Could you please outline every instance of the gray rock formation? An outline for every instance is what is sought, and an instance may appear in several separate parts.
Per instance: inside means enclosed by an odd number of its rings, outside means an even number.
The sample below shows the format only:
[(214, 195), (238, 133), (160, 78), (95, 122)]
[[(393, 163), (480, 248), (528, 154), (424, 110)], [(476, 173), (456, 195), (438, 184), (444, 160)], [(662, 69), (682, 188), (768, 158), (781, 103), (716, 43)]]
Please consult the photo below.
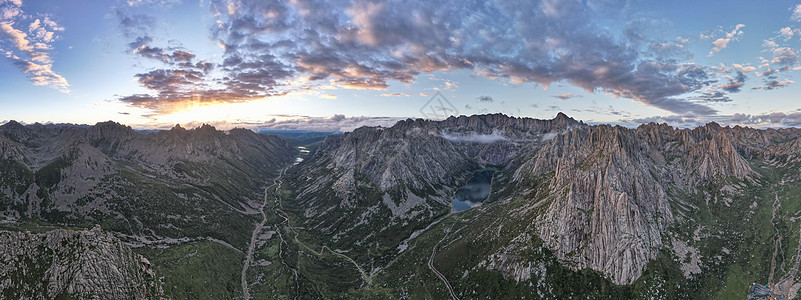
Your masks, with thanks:
[(68, 296), (84, 299), (159, 299), (162, 295), (161, 289), (147, 259), (135, 253), (112, 235), (97, 228), (85, 231), (55, 230), (39, 234), (20, 232), (0, 231), (0, 295), (5, 299), (51, 299)]

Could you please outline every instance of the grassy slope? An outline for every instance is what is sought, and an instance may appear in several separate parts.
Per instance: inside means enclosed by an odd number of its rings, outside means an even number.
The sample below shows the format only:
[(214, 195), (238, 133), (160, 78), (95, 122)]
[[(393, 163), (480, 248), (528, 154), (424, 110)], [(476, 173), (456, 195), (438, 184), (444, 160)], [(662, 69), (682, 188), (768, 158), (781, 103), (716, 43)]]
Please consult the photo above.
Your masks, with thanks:
[(214, 242), (199, 242), (174, 246), (164, 249), (138, 248), (136, 251), (150, 260), (157, 275), (163, 279), (163, 286), (165, 294), (175, 299), (232, 299), (241, 296), (241, 287), (240, 274), (245, 255)]

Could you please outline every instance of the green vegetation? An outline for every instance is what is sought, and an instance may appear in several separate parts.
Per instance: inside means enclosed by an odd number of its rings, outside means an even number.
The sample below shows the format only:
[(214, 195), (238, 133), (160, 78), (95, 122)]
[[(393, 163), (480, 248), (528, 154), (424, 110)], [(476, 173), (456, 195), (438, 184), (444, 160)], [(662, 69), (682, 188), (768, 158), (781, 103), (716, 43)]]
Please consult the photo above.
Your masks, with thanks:
[(245, 255), (214, 242), (200, 242), (174, 246), (165, 249), (139, 248), (134, 250), (149, 259), (157, 276), (161, 278), (164, 291), (166, 295), (175, 299), (232, 299), (241, 296), (240, 274)]

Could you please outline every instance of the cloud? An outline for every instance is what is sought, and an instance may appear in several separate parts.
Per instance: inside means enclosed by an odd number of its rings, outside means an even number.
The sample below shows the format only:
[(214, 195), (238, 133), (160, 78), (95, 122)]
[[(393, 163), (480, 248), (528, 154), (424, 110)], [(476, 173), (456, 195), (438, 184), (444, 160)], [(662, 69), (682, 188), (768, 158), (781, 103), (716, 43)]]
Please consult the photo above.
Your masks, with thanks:
[(559, 95), (554, 95), (551, 97), (557, 98), (563, 100), (567, 100), (572, 98), (583, 97), (580, 95), (576, 95), (572, 93), (568, 93)]
[(48, 86), (64, 93), (69, 93), (69, 85), (66, 79), (62, 76), (52, 71), (52, 65), (48, 64), (38, 64), (28, 61), (15, 58), (13, 64), (25, 73), (27, 73), (29, 78), (35, 86)]
[[(69, 83), (63, 76), (53, 71), (53, 60), (50, 53), (53, 48), (52, 43), (61, 37), (55, 34), (65, 29), (48, 17), (38, 18), (25, 14), (20, 7), (22, 1), (0, 1), (0, 41), (0, 47), (2, 42), (8, 43), (13, 47), (11, 51), (5, 50), (1, 51), (11, 62), (15, 66), (24, 73), (35, 86), (47, 86), (64, 93), (69, 93)], [(27, 28), (27, 33), (20, 29)], [(25, 27), (22, 23), (29, 23)]]
[[(596, 115), (604, 115), (625, 117), (629, 117), (631, 113), (615, 109), (612, 105), (602, 106), (595, 105), (591, 105), (585, 108), (574, 108), (569, 110), (579, 113), (588, 113)], [(555, 108), (555, 106), (551, 106), (550, 108)], [(555, 110), (559, 110), (558, 108)]]
[(739, 92), (744, 84), (747, 77), (743, 72), (738, 70), (737, 72), (737, 76), (733, 79), (728, 81), (728, 83), (720, 85), (719, 88), (726, 92), (733, 93)]
[(508, 138), (499, 132), (495, 131), (491, 134), (485, 134), (471, 133), (467, 134), (457, 133), (453, 133), (444, 131), (440, 133), (444, 139), (454, 142), (475, 143), (487, 144), (492, 143), (504, 141), (508, 140)]
[(781, 66), (790, 66), (796, 64), (799, 55), (794, 49), (787, 47), (781, 47), (773, 50), (772, 53), (772, 57), (770, 61), (771, 64)]
[(28, 35), (22, 31), (17, 29), (13, 28), (14, 22), (0, 22), (0, 32), (4, 33), (10, 40), (18, 50), (30, 53), (34, 51), (34, 47), (28, 39), (27, 40)]
[(641, 118), (629, 119), (620, 121), (626, 124), (637, 126), (641, 124), (655, 123), (659, 124), (664, 123), (674, 126), (679, 127), (695, 127), (703, 123), (695, 118), (676, 115), (672, 115), (670, 116), (656, 116)]
[(11, 6), (0, 6), (0, 20), (9, 20), (14, 18), (18, 16), (23, 12), (19, 7)]
[(737, 24), (732, 31), (726, 32), (724, 37), (717, 39), (713, 42), (713, 48), (708, 55), (711, 56), (715, 53), (719, 52), (723, 49), (725, 49), (732, 40), (737, 40), (743, 35), (743, 31), (741, 29), (746, 26), (743, 24)]
[[(156, 19), (144, 14), (130, 14), (127, 10), (115, 9), (115, 15), (119, 21), (119, 26), (124, 35), (132, 39), (128, 46), (128, 51), (136, 56), (164, 63), (162, 67), (135, 75), (137, 82), (151, 92), (147, 93), (122, 96), (116, 99), (129, 105), (150, 109), (153, 115), (161, 115), (180, 110), (200, 104), (229, 103), (241, 102), (288, 94), (291, 90), (280, 90), (274, 89), (282, 79), (290, 78), (293, 73), (285, 67), (276, 57), (266, 53), (255, 58), (242, 55), (227, 55), (220, 65), (200, 59), (193, 53), (179, 46), (160, 47), (153, 45), (157, 40), (149, 35), (156, 27)], [(216, 69), (224, 73), (222, 77), (211, 75)], [(321, 98), (335, 98), (335, 96), (327, 94)]]
[(490, 103), (494, 102), (494, 99), (490, 96), (483, 95), (476, 98), (480, 102)]
[[(726, 93), (719, 91), (711, 91), (707, 92), (702, 92), (696, 99), (702, 100), (706, 102), (731, 102), (732, 100)], [(738, 92), (743, 83), (740, 82), (732, 82), (723, 86), (733, 86)], [(726, 89), (726, 87), (723, 88)]]
[(785, 79), (780, 81), (774, 80), (768, 80), (765, 85), (756, 86), (752, 89), (758, 89), (771, 90), (787, 86), (790, 84), (794, 83), (794, 81), (787, 79)]
[(798, 4), (791, 8), (792, 14), (790, 19), (793, 21), (797, 22), (801, 22), (801, 4)]
[(404, 93), (384, 93), (386, 94), (381, 94), (381, 96), (386, 97), (391, 97), (402, 96), (406, 97), (411, 95)]
[(771, 49), (778, 48), (779, 46), (773, 39), (769, 39), (763, 41), (762, 47)]
[(332, 94), (322, 94), (318, 97), (322, 98), (327, 99), (337, 99), (337, 96)]
[(755, 70), (756, 70), (756, 68), (752, 66), (745, 66), (738, 64), (732, 64), (732, 67), (742, 72), (751, 72)]
[(768, 68), (758, 74), (761, 76), (766, 77), (770, 79), (775, 79), (776, 75), (774, 75), (780, 72), (774, 69)]
[(331, 117), (286, 116), (280, 116), (266, 121), (256, 122), (251, 122), (247, 124), (238, 124), (234, 123), (227, 126), (222, 126), (222, 128), (242, 127), (249, 128), (256, 130), (260, 129), (281, 130), (301, 130), (324, 131), (350, 131), (363, 126), (381, 126), (388, 127), (393, 125), (403, 118), (377, 117), (350, 117), (340, 114), (336, 114)]
[(138, 13), (131, 13), (127, 10), (123, 8), (114, 8), (111, 14), (118, 20), (118, 27), (126, 38), (135, 38), (139, 36), (143, 36), (146, 38), (156, 27), (156, 18), (149, 15)]
[(153, 6), (163, 8), (168, 8), (174, 5), (181, 3), (181, 0), (127, 0), (126, 2), (129, 6), (133, 7), (140, 6)]
[(782, 38), (786, 41), (792, 38), (794, 34), (793, 30), (789, 27), (785, 27), (781, 29), (780, 29), (779, 33)]
[[(214, 101), (247, 101), (326, 86), (348, 89), (387, 90), (392, 84), (413, 82), (421, 74), (462, 70), (472, 71), (475, 75), (515, 84), (531, 84), (547, 87), (554, 82), (564, 82), (581, 88), (590, 93), (605, 93), (676, 113), (713, 114), (717, 111), (699, 99), (689, 99), (690, 95), (714, 84), (707, 67), (687, 63), (686, 39), (651, 38), (646, 33), (660, 23), (647, 22), (632, 24), (623, 36), (592, 21), (604, 16), (613, 17), (622, 10), (621, 4), (613, 1), (587, 4), (583, 1), (569, 0), (547, 3), (523, 0), (481, 3), (451, 0), (443, 2), (371, 1), (360, 0), (337, 2), (316, 0), (272, 1), (242, 0), (211, 0), (206, 3), (216, 19), (211, 31), (213, 43), (221, 45), (225, 51), (220, 64), (189, 92), (152, 90), (147, 101), (128, 101), (132, 105), (144, 105), (148, 108), (181, 107), (170, 103), (192, 98), (187, 93), (211, 95), (220, 94), (227, 97)], [(127, 13), (118, 13), (121, 29), (131, 40), (154, 33), (152, 17)], [(134, 54), (164, 62), (169, 70), (177, 69), (168, 56), (175, 56), (173, 49), (155, 46), (150, 43)], [(742, 26), (737, 25), (732, 40), (740, 35)], [(445, 89), (458, 87), (452, 83), (445, 82)]]
[[(180, 124), (184, 128), (196, 128), (206, 124), (211, 125), (220, 130), (229, 130), (235, 128), (244, 128), (253, 130), (257, 132), (261, 130), (295, 130), (324, 131), (326, 132), (337, 131), (347, 132), (363, 126), (376, 126), (389, 127), (406, 118), (388, 117), (347, 116), (340, 114), (335, 114), (329, 117), (317, 117), (298, 115), (272, 115), (260, 120), (215, 120), (193, 121)], [(130, 124), (133, 128), (140, 129), (156, 129), (167, 130), (175, 126), (175, 122), (164, 123), (152, 122), (154, 123), (136, 124)]]
[(692, 128), (700, 126), (710, 122), (716, 122), (723, 126), (731, 126), (740, 125), (760, 128), (769, 127), (774, 127), (797, 126), (801, 125), (801, 110), (797, 110), (792, 112), (771, 112), (753, 115), (739, 113), (731, 115), (720, 115), (701, 118), (674, 115), (670, 116), (658, 116), (636, 119), (622, 120), (622, 123), (631, 126), (637, 126), (641, 124), (653, 122), (656, 123), (666, 123), (669, 125), (681, 128)]
[[(202, 68), (199, 66), (191, 65), (195, 59), (196, 55), (179, 47), (172, 47), (169, 49), (164, 49), (160, 47), (151, 46), (151, 43), (155, 40), (149, 36), (140, 36), (128, 44), (129, 50), (132, 53), (141, 57), (151, 59), (157, 60), (170, 65), (183, 64), (189, 67), (193, 67)], [(212, 64), (204, 61), (199, 61), (208, 68), (212, 68)]]

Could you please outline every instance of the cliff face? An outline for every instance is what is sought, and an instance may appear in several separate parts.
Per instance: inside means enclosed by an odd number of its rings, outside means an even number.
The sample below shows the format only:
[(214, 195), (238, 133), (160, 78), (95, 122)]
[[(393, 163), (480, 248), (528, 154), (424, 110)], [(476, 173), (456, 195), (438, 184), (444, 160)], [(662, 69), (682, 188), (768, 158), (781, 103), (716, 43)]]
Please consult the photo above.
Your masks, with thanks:
[(70, 296), (85, 299), (158, 299), (162, 293), (149, 263), (145, 258), (135, 253), (112, 235), (96, 229), (84, 231), (55, 230), (40, 234), (0, 231), (0, 294), (6, 299), (52, 299), (58, 297)]
[(677, 130), (664, 125), (649, 124), (633, 129), (603, 125), (574, 130), (558, 136), (535, 151), (514, 170), (508, 193), (533, 197), (525, 182), (531, 178), (552, 172), (549, 188), (551, 192), (547, 206), (537, 220), (537, 233), (556, 254), (574, 269), (589, 268), (603, 272), (617, 283), (629, 283), (638, 278), (646, 264), (663, 248), (663, 233), (674, 221), (668, 190), (676, 189), (690, 192), (699, 186), (725, 180), (730, 177), (745, 179), (757, 175), (739, 153), (723, 130), (713, 125), (695, 131)]
[(662, 233), (673, 220), (668, 197), (663, 186), (653, 175), (665, 167), (664, 160), (650, 149), (655, 146), (640, 140), (637, 131), (617, 127), (600, 126), (582, 130), (576, 130), (556, 137), (516, 170), (514, 180), (510, 185), (520, 189), (511, 188), (513, 194), (525, 194), (525, 179), (547, 173), (554, 174), (548, 186), (551, 192), (544, 212), (535, 220), (537, 233), (553, 251), (575, 269), (591, 268), (605, 273), (619, 282), (627, 282), (640, 276), (641, 270), (662, 246)]

